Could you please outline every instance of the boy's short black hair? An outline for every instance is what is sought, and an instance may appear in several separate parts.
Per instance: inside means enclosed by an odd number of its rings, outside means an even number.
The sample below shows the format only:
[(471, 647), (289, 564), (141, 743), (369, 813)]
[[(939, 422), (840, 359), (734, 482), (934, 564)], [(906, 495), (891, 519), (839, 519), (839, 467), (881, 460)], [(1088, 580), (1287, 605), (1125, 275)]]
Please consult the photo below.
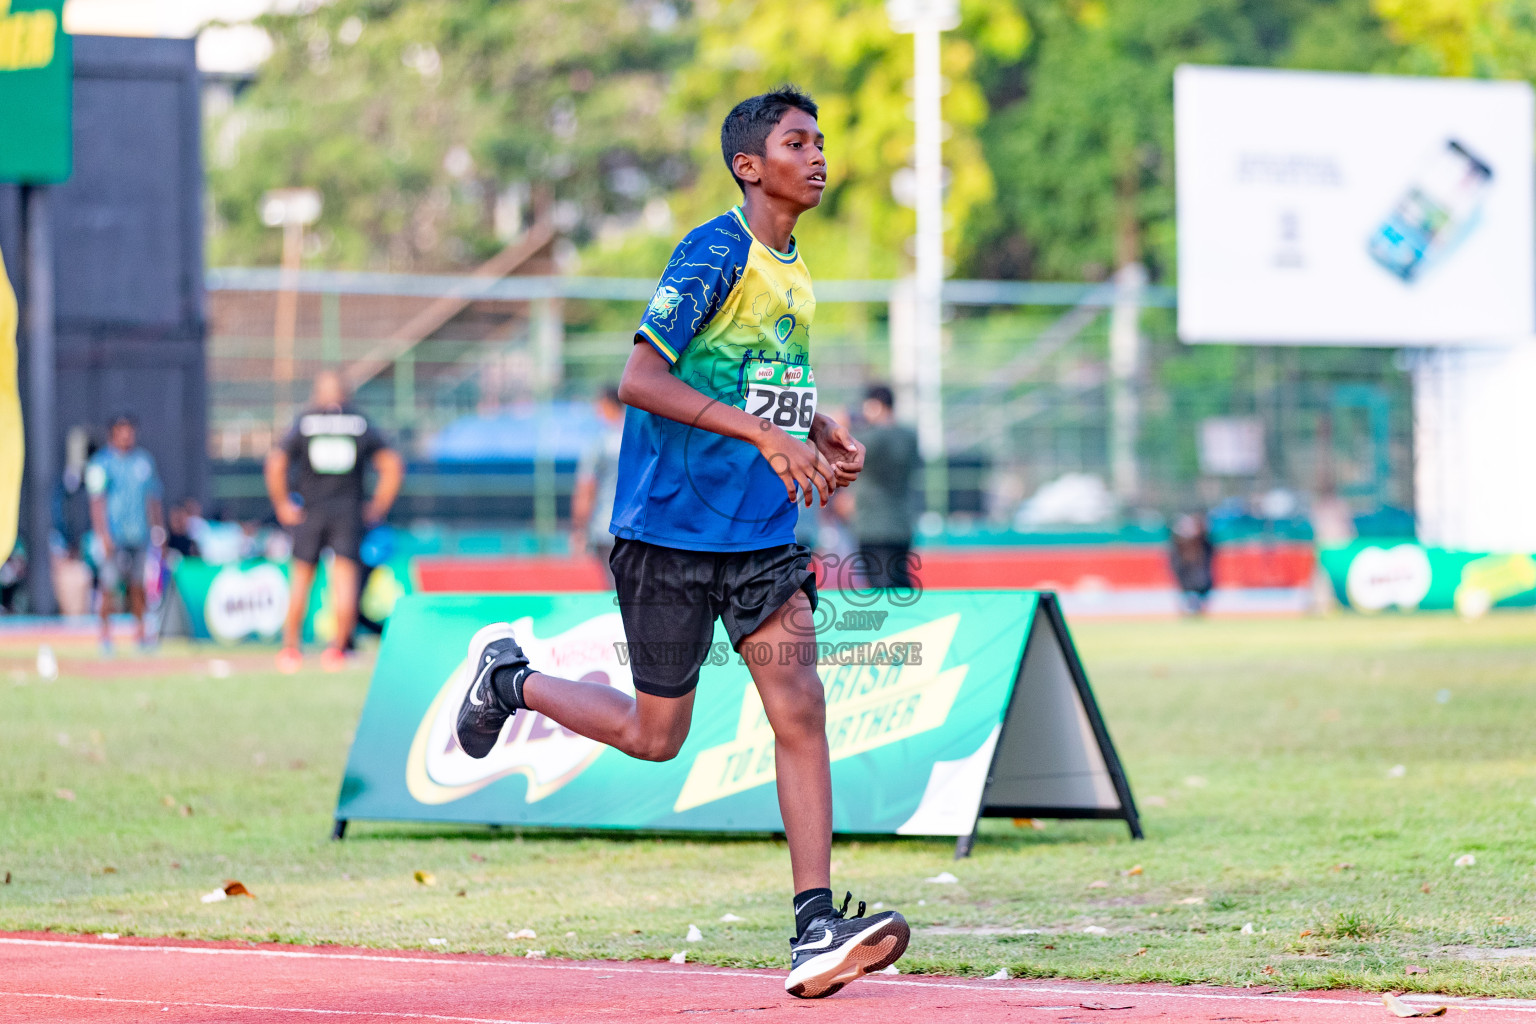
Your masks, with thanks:
[(872, 400), (890, 409), (894, 409), (894, 396), (891, 388), (883, 384), (873, 384), (866, 390), (866, 400)]
[(766, 138), (790, 109), (800, 109), (815, 118), (818, 114), (818, 106), (810, 96), (791, 84), (785, 84), (770, 92), (749, 98), (737, 104), (724, 119), (721, 129), (721, 147), (725, 162), (739, 188), (744, 192), (745, 184), (734, 172), (733, 164), (734, 156), (739, 153), (763, 156), (766, 151)]

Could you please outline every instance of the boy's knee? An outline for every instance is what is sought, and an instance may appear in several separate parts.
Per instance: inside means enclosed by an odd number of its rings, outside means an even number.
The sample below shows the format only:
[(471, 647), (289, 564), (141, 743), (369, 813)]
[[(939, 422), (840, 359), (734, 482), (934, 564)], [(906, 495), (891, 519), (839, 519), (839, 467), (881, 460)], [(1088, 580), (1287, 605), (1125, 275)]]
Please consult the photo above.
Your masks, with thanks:
[(640, 740), (630, 752), (632, 756), (638, 759), (655, 762), (663, 762), (673, 760), (680, 751), (682, 745), (681, 741), (675, 741), (668, 738), (649, 738)]

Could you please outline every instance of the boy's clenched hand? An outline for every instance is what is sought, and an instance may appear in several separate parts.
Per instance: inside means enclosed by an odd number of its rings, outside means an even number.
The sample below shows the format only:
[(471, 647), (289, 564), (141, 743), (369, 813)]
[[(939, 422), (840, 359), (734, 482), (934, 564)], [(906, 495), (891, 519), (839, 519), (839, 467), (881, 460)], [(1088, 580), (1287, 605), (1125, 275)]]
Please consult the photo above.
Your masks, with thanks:
[(810, 440), (833, 468), (836, 487), (845, 487), (853, 483), (863, 468), (865, 459), (865, 447), (852, 436), (847, 429), (828, 417), (817, 414), (810, 431)]
[(797, 440), (780, 428), (766, 421), (759, 421), (760, 427), (755, 445), (785, 485), (789, 502), (803, 501), (808, 508), (813, 502), (813, 489), (821, 495), (820, 505), (825, 506), (836, 486), (834, 470), (817, 446)]

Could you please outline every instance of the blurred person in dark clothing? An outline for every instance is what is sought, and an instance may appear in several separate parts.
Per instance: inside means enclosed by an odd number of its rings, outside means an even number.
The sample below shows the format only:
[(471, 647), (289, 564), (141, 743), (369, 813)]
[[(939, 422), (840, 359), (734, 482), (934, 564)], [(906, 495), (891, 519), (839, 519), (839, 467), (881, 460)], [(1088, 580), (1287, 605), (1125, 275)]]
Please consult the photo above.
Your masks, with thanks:
[[(401, 488), (404, 462), (363, 414), (351, 406), (340, 376), (330, 370), (316, 375), (310, 407), (299, 416), (285, 438), (267, 455), (264, 480), (278, 520), (291, 533), (293, 541), (289, 608), (277, 663), (279, 671), (289, 675), (301, 669), (300, 636), (321, 551), (329, 547), (334, 556), (329, 569), (336, 622), (336, 635), (322, 653), (321, 668), (331, 672), (344, 668), (357, 614), (362, 539), (366, 528), (383, 521)], [(379, 475), (372, 499), (364, 499), (364, 470), (371, 465)], [(297, 470), (294, 488), (289, 488), (290, 466)]]
[(601, 432), (591, 441), (578, 463), (576, 486), (572, 498), (572, 522), (571, 547), (573, 554), (588, 552), (600, 561), (609, 585), (614, 585), (609, 559), (615, 545), (615, 538), (609, 528), (613, 514), (617, 487), (619, 456), (622, 444), (625, 407), (619, 398), (617, 386), (607, 386), (596, 401), (595, 409), (603, 425)]
[(1204, 614), (1214, 582), (1213, 577), (1214, 546), (1205, 515), (1201, 513), (1181, 515), (1175, 522), (1171, 535), (1170, 558), (1172, 571), (1182, 592), (1185, 611), (1192, 615)]
[(894, 395), (887, 385), (872, 385), (867, 391), (861, 414), (868, 425), (858, 434), (867, 449), (858, 491), (854, 494), (853, 529), (857, 540), (859, 556), (869, 587), (912, 587), (910, 566), (913, 519), (912, 492), (914, 478), (922, 464), (916, 431), (894, 420)]

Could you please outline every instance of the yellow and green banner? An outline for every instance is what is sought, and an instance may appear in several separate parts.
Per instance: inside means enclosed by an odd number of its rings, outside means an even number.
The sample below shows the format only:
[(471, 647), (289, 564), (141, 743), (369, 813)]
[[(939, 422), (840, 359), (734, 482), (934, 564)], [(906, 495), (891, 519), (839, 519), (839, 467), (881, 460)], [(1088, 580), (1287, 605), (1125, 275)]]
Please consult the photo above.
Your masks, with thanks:
[(71, 168), (71, 117), (73, 65), (70, 37), (63, 31), (63, 0), (0, 0), (0, 182), (49, 183), (68, 179)]
[(1477, 553), (1426, 547), (1411, 539), (1361, 541), (1319, 551), (1319, 561), (1341, 605), (1363, 612), (1433, 610), (1452, 610), (1473, 619), (1495, 607), (1536, 607), (1536, 556), (1523, 553)]
[[(489, 757), (473, 760), (458, 747), (453, 721), (470, 682), (467, 643), (481, 625), (507, 619), (537, 669), (634, 693), (622, 623), (611, 593), (498, 595), (419, 594), (402, 598), (390, 619), (347, 765), (336, 814), (339, 836), (350, 819), (390, 819), (586, 828), (770, 832), (782, 829), (776, 797), (773, 737), (746, 666), (719, 629), (699, 684), (691, 732), (677, 759), (661, 764), (636, 761), (527, 710), (513, 717)], [(916, 593), (899, 602), (883, 591), (854, 596), (864, 606), (837, 611), (847, 591), (824, 594), (814, 649), (797, 644), (753, 656), (816, 657), (826, 695), (837, 832), (956, 836), (966, 845), (980, 815), (1123, 818), (1140, 835), (1130, 790), (1053, 597), (1028, 591)]]
[(0, 255), (0, 563), (10, 556), (16, 538), (24, 458), (23, 425), (17, 374), (17, 330), (18, 306), (6, 271), (3, 255)]
[[(230, 564), (211, 564), (192, 557), (180, 559), (171, 573), (172, 585), (164, 599), (172, 604), (166, 615), (163, 635), (182, 635), (228, 643), (244, 641), (276, 641), (280, 636), (289, 601), (289, 564), (256, 558)], [(400, 596), (412, 589), (407, 559), (400, 558), (371, 569), (358, 604), (362, 613), (378, 622), (388, 618)], [(334, 619), (326, 561), (321, 560), (311, 592), (304, 630), (305, 639), (329, 642), (334, 635)]]

